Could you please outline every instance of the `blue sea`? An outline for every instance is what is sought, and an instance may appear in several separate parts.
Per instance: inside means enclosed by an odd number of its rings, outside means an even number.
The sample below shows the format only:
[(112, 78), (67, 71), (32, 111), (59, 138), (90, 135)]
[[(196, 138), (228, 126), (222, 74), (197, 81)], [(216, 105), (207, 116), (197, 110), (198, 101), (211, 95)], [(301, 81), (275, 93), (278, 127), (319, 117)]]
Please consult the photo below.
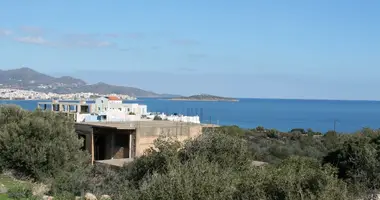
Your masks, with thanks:
[[(223, 125), (236, 125), (245, 128), (253, 128), (259, 126), (263, 126), (267, 128), (274, 128), (283, 131), (288, 131), (294, 128), (310, 128), (316, 131), (324, 132), (334, 129), (334, 120), (335, 126), (337, 132), (355, 132), (365, 127), (376, 128), (380, 128), (380, 101), (350, 101), (328, 100), (293, 100), (271, 99), (242, 99), (238, 102), (210, 102), (188, 101), (174, 101), (150, 98), (143, 98), (135, 101), (125, 101), (128, 102), (134, 102), (147, 105), (150, 112), (163, 112), (171, 114), (175, 113), (189, 115), (199, 115), (204, 123), (211, 123)], [(2, 100), (0, 104), (16, 104), (28, 110), (34, 110), (37, 106), (37, 101), (32, 100), (20, 101), (16, 101)]]

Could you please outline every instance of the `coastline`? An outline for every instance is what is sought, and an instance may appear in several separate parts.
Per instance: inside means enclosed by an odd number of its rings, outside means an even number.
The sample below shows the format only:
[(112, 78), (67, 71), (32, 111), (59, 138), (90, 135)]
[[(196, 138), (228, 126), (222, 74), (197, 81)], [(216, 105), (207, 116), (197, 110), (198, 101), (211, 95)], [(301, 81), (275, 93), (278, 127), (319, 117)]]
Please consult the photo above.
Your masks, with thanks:
[[(170, 98), (149, 99), (151, 100), (139, 99), (138, 101), (150, 107), (152, 112), (178, 113), (185, 114), (198, 114), (202, 116), (203, 122), (211, 122), (221, 125), (237, 125), (243, 128), (254, 128), (260, 125), (273, 128), (282, 131), (289, 131), (292, 127), (303, 128), (312, 128), (314, 131), (325, 132), (334, 128), (334, 119), (339, 121), (336, 125), (336, 131), (341, 132), (352, 133), (359, 130), (364, 126), (369, 127), (379, 127), (378, 123), (372, 118), (380, 118), (380, 112), (374, 111), (380, 109), (380, 101), (376, 102), (361, 101), (353, 102), (343, 102), (339, 101), (333, 102), (318, 100), (314, 101), (294, 100), (252, 99), (241, 99), (236, 103), (209, 101), (193, 101), (189, 100), (173, 101), (168, 101)], [(0, 104), (17, 104), (27, 110), (35, 110), (37, 103), (52, 100), (1, 100)], [(265, 116), (251, 113), (259, 113), (265, 111)], [(290, 116), (298, 116), (296, 121)], [(302, 105), (302, 110), (296, 107)], [(240, 116), (241, 118), (230, 117), (232, 116)], [(129, 101), (124, 102), (129, 104)]]
[(237, 99), (190, 99), (192, 98), (187, 99), (171, 98), (173, 99), (169, 99), (167, 100), (174, 101), (200, 101), (207, 102), (205, 101), (210, 102), (239, 102), (239, 100)]

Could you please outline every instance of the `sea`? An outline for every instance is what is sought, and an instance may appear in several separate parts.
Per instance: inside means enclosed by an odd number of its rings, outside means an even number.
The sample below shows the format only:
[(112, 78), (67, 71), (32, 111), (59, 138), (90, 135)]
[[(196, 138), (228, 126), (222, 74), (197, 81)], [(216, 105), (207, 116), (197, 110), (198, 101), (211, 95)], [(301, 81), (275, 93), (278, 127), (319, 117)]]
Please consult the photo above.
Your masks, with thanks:
[[(289, 131), (294, 128), (302, 128), (306, 129), (310, 128), (314, 131), (325, 132), (329, 130), (335, 130), (339, 132), (352, 133), (366, 127), (375, 129), (380, 128), (380, 101), (355, 101), (333, 100), (296, 100), (274, 99), (241, 99), (237, 102), (218, 102), (196, 101), (174, 101), (162, 99), (150, 98), (143, 98), (132, 101), (125, 101), (125, 103), (136, 103), (148, 105), (148, 112), (163, 112), (169, 114), (199, 115), (203, 123), (210, 123), (222, 125), (236, 125), (243, 128), (254, 128), (258, 126), (262, 126), (266, 128), (274, 128), (283, 131)], [(0, 104), (16, 104), (27, 110), (33, 110), (37, 108), (37, 101), (33, 100), (1, 100)]]

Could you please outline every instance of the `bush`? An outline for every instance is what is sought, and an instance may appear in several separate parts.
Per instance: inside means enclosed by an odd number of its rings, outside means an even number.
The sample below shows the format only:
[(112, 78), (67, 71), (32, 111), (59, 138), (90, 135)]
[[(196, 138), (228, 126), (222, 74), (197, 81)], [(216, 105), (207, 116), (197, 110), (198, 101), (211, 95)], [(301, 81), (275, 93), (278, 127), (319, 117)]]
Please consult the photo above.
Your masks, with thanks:
[(317, 200), (321, 199), (328, 200), (345, 200), (350, 199), (345, 184), (337, 179), (335, 173), (335, 169), (328, 166), (323, 168), (316, 160), (298, 157), (292, 157), (285, 160), (278, 165), (259, 169), (250, 169), (246, 174), (241, 177), (241, 181), (237, 185), (237, 190), (235, 193), (235, 199), (277, 199), (300, 200), (304, 199), (313, 200), (313, 199)]
[(197, 138), (193, 140), (187, 142), (184, 147), (180, 152), (182, 160), (189, 160), (199, 157), (207, 158), (209, 162), (213, 162), (218, 163), (222, 167), (234, 167), (237, 169), (242, 169), (248, 166), (254, 157), (252, 153), (249, 150), (247, 141), (238, 137), (233, 136), (222, 133), (214, 132), (206, 132)]
[(279, 132), (275, 129), (271, 129), (267, 132), (267, 136), (270, 138), (275, 138), (275, 139), (279, 138)]
[(86, 166), (89, 157), (86, 153), (80, 150), (83, 144), (75, 132), (73, 122), (68, 118), (59, 116), (51, 112), (34, 111), (34, 112), (25, 111), (17, 107), (9, 107), (5, 106), (0, 108), (0, 160), (4, 168), (12, 169), (38, 181), (48, 179), (69, 173), (74, 172), (79, 168)]
[(221, 133), (233, 136), (245, 136), (246, 131), (244, 129), (238, 128), (240, 127), (233, 125), (235, 126), (222, 126), (216, 129), (215, 128), (216, 132), (217, 133)]
[(162, 118), (160, 116), (156, 115), (153, 120), (162, 120)]
[(32, 190), (31, 188), (23, 185), (17, 185), (17, 186), (10, 188), (7, 193), (9, 198), (18, 200), (25, 199), (32, 199), (33, 195)]
[[(170, 165), (167, 173), (163, 174), (158, 173), (154, 173), (150, 178), (143, 181), (140, 188), (131, 199), (147, 200), (160, 199), (178, 199), (185, 200), (200, 199), (198, 200), (207, 199), (231, 199), (235, 190), (233, 186), (234, 182), (236, 176), (232, 170), (223, 169), (216, 163), (209, 162), (207, 158), (198, 157), (181, 164)], [(127, 193), (126, 197), (129, 196)]]
[(266, 129), (262, 126), (258, 126), (254, 129), (258, 132), (264, 132), (265, 130)]
[(380, 190), (380, 147), (377, 143), (378, 139), (376, 138), (357, 136), (351, 136), (351, 138), (343, 143), (335, 150), (331, 152), (324, 158), (323, 162), (328, 163), (338, 168), (339, 172), (338, 174), (340, 178), (344, 180), (351, 185), (351, 190), (357, 193), (365, 193), (369, 194), (376, 193), (379, 188)]
[(144, 178), (150, 175), (154, 172), (157, 172), (162, 174), (166, 173), (169, 165), (170, 164), (178, 161), (178, 151), (181, 146), (179, 142), (170, 138), (164, 137), (159, 137), (154, 143), (155, 148), (151, 148), (147, 150), (144, 155), (137, 159), (132, 163), (124, 167), (122, 171), (125, 175), (124, 176), (129, 180), (136, 185)]

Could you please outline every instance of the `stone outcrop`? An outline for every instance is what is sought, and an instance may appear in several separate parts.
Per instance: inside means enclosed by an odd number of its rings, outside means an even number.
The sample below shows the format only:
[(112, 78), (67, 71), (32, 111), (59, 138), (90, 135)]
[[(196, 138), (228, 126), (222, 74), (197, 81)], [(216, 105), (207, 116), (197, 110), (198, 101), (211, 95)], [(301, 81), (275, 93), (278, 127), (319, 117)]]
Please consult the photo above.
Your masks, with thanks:
[(33, 196), (40, 196), (40, 197), (45, 195), (50, 189), (47, 185), (40, 183), (38, 184), (34, 184), (32, 188), (32, 192)]
[(100, 200), (111, 200), (111, 197), (108, 195), (102, 195), (100, 198)]
[(86, 193), (84, 197), (85, 200), (97, 200), (97, 198), (94, 194), (90, 193)]
[(55, 199), (51, 196), (44, 195), (42, 198), (42, 200), (52, 200)]

